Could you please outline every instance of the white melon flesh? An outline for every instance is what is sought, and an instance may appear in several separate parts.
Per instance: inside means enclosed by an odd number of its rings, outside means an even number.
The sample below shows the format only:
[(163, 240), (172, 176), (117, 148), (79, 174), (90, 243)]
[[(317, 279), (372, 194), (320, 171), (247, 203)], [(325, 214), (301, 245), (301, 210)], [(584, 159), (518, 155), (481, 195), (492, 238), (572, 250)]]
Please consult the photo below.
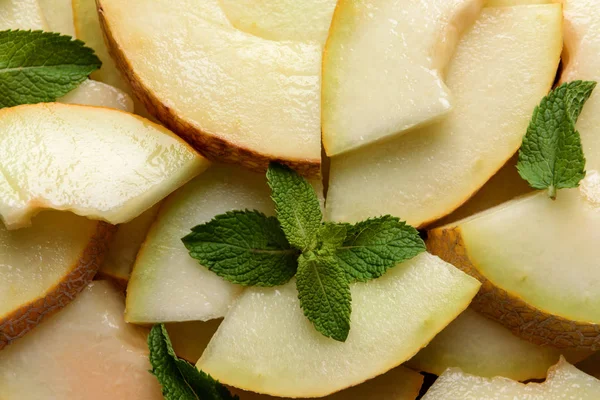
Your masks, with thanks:
[(600, 381), (582, 372), (562, 359), (557, 364), (549, 370), (547, 380), (542, 383), (535, 383), (523, 384), (503, 377), (485, 378), (467, 374), (458, 369), (450, 369), (440, 376), (424, 396), (422, 400), (563, 400), (597, 400), (600, 392)]
[(444, 120), (421, 131), (411, 133), (385, 143), (377, 144), (332, 159), (327, 206), (329, 220), (355, 222), (372, 216), (390, 214), (406, 219), (411, 225), (422, 226), (447, 215), (471, 197), (514, 153), (520, 145), (534, 108), (551, 86), (554, 79), (562, 45), (561, 29), (562, 17), (560, 4), (547, 5), (488, 8), (483, 10), (474, 27), (464, 35), (449, 66), (447, 84), (453, 94), (455, 108)]
[(274, 208), (265, 176), (231, 166), (216, 165), (180, 189), (165, 201), (138, 255), (127, 290), (127, 306), (126, 317), (127, 321), (137, 323), (147, 323), (204, 320), (223, 317), (226, 313), (230, 304), (241, 292), (242, 287), (225, 281), (201, 265), (189, 255), (181, 240), (195, 226), (209, 221), (215, 216), (231, 210), (255, 209), (273, 216)]
[(10, 231), (0, 222), (0, 349), (26, 333), (44, 319), (70, 302), (93, 278), (101, 264), (108, 245), (109, 236), (113, 232), (106, 224), (93, 221), (68, 213), (54, 212), (43, 212), (35, 218), (32, 227)]
[[(483, 0), (410, 0), (406, 1), (386, 0), (340, 0), (335, 12), (323, 59), (323, 143), (328, 155), (333, 156), (364, 146), (377, 141), (404, 133), (409, 129), (440, 118), (449, 112), (452, 107), (452, 97), (443, 80), (443, 74), (463, 30), (471, 26), (480, 11)], [(418, 136), (422, 132), (410, 132)]]
[(75, 33), (73, 15), (72, 0), (38, 0), (40, 6), (42, 10), (48, 25), (48, 31), (57, 32), (74, 37)]
[(177, 1), (159, 0), (150, 3), (145, 0), (100, 0), (99, 5), (101, 22), (116, 61), (131, 83), (137, 97), (141, 99), (155, 117), (191, 143), (204, 154), (217, 160), (238, 163), (254, 169), (266, 169), (269, 161), (276, 160), (287, 163), (303, 174), (316, 175), (320, 172), (321, 141), (320, 106), (321, 45), (315, 43), (281, 42), (264, 39), (214, 21), (214, 14), (204, 15), (205, 7), (197, 7), (198, 2), (194, 0)]
[(224, 383), (241, 389), (283, 397), (315, 397), (324, 396), (363, 382), (388, 371), (410, 358), (465, 309), (479, 288), (479, 283), (436, 257), (425, 253), (390, 270), (380, 279), (352, 285), (352, 312), (350, 333), (346, 342), (341, 343), (325, 337), (315, 330), (300, 308), (294, 279), (284, 286), (269, 288), (249, 288), (238, 298), (198, 363), (198, 367)]
[(539, 192), (520, 198), (453, 224), (429, 232), (428, 246), (431, 251), (482, 280), (484, 284), (474, 303), (475, 308), (508, 326), (519, 335), (537, 343), (565, 347), (579, 347), (594, 350), (600, 349), (600, 294), (597, 289), (600, 284), (600, 275), (596, 250), (600, 239), (600, 175), (592, 170), (578, 189), (561, 190), (556, 201), (550, 200), (546, 192)]
[(70, 104), (88, 105), (118, 109), (124, 111), (133, 112), (134, 106), (131, 97), (121, 90), (104, 83), (88, 79), (80, 84), (77, 88), (57, 100), (58, 102)]
[(156, 400), (163, 399), (158, 381), (149, 372), (150, 366), (144, 331), (125, 323), (122, 317), (123, 303), (122, 296), (106, 282), (99, 281), (89, 285), (73, 303), (44, 323), (24, 338), (0, 352), (0, 386), (2, 399), (71, 400)]
[[(563, 56), (564, 67), (560, 80), (566, 82), (577, 80), (585, 80), (600, 81), (600, 14), (597, 10), (599, 5), (596, 0), (563, 0), (565, 27), (565, 50)], [(586, 161), (586, 169), (600, 170), (600, 89), (596, 88), (587, 102), (577, 122), (576, 127), (580, 134)]]
[[(558, 361), (561, 355), (561, 351), (551, 347), (543, 347), (535, 345), (513, 335), (508, 329), (470, 309), (469, 308), (439, 334), (422, 350), (414, 357), (405, 364), (414, 369), (440, 375), (448, 368), (456, 367), (467, 373), (485, 377), (501, 376), (519, 381), (545, 378), (548, 369)], [(569, 352), (570, 359), (577, 362), (590, 354)]]
[(2, 0), (0, 3), (0, 30), (16, 29), (29, 30), (48, 30), (48, 25), (41, 8), (37, 0)]
[(302, 1), (294, 0), (221, 0), (220, 2), (227, 17), (234, 27), (241, 30), (266, 39), (278, 41), (287, 40), (305, 42), (316, 42), (324, 45), (327, 38), (333, 13), (336, 6), (337, 0), (306, 0)]
[(103, 220), (115, 224), (127, 222), (136, 217), (205, 169), (209, 164), (180, 139), (164, 128), (140, 117), (112, 109), (55, 103), (47, 103), (0, 109), (0, 148), (7, 150), (0, 159), (0, 216), (9, 229), (27, 226), (32, 216), (43, 209), (68, 210), (80, 215)]
[(510, 6), (531, 5), (548, 4), (553, 3), (557, 3), (561, 0), (487, 0), (485, 4), (486, 7), (503, 7)]

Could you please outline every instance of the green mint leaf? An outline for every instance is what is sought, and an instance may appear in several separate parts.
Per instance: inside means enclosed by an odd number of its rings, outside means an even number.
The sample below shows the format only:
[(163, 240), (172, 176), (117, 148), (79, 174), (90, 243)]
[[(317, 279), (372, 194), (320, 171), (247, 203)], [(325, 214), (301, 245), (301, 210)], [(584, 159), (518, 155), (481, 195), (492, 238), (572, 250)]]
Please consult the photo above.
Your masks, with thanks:
[(0, 31), (0, 108), (43, 102), (52, 102), (74, 89), (87, 78), (90, 73), (100, 68), (101, 62), (92, 49), (85, 47), (83, 42), (59, 34), (39, 31), (9, 31)]
[(575, 128), (575, 124), (584, 105), (596, 86), (596, 82), (584, 81), (575, 81), (561, 85), (544, 98), (535, 110), (519, 153), (519, 159), (517, 167), (520, 175), (535, 189), (548, 189), (551, 198), (555, 198), (557, 189), (578, 187), (579, 183), (585, 176), (585, 159), (582, 148), (580, 135)]
[(317, 249), (325, 251), (332, 254), (337, 248), (341, 247), (345, 240), (346, 240), (348, 227), (350, 227), (350, 225), (326, 222), (322, 224), (317, 233)]
[(305, 315), (319, 332), (326, 336), (342, 342), (346, 340), (350, 329), (351, 301), (350, 287), (343, 270), (337, 263), (334, 257), (325, 255), (318, 255), (313, 252), (308, 252), (301, 255), (298, 260), (298, 271), (296, 277), (296, 283), (301, 307)]
[(182, 240), (192, 258), (196, 259), (202, 265), (230, 282), (246, 286), (278, 286), (287, 282), (296, 274), (298, 251), (290, 246), (282, 230), (278, 221), (275, 217), (268, 217), (257, 211), (233, 211), (216, 217), (208, 223), (194, 227), (191, 233), (185, 236)]
[(165, 327), (161, 324), (153, 327), (148, 337), (148, 344), (150, 352), (151, 373), (156, 376), (162, 387), (163, 396), (167, 400), (240, 400), (237, 396), (232, 395), (224, 386), (207, 374), (197, 369), (186, 361), (178, 358), (175, 353)]
[(366, 220), (348, 228), (347, 237), (343, 244), (335, 250), (335, 256), (339, 264), (345, 271), (350, 282), (360, 281), (365, 282), (382, 276), (388, 269), (414, 257), (420, 253), (425, 251), (426, 247), (417, 230), (399, 219), (391, 216), (385, 216), (378, 218)]
[(276, 207), (277, 217), (287, 238), (292, 245), (301, 250), (312, 250), (316, 245), (316, 234), (321, 224), (322, 214), (319, 201), (311, 185), (303, 178), (288, 167), (275, 163), (271, 163), (267, 172), (267, 179), (272, 192), (272, 198)]

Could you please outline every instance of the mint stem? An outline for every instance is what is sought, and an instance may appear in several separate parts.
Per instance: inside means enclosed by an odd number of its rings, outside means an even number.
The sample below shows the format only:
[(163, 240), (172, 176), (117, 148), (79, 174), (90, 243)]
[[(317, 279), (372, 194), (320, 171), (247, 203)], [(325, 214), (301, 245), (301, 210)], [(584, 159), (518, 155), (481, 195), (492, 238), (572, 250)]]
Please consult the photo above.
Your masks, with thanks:
[(550, 185), (548, 189), (548, 193), (549, 197), (553, 200), (556, 200), (557, 191), (555, 186), (554, 185)]

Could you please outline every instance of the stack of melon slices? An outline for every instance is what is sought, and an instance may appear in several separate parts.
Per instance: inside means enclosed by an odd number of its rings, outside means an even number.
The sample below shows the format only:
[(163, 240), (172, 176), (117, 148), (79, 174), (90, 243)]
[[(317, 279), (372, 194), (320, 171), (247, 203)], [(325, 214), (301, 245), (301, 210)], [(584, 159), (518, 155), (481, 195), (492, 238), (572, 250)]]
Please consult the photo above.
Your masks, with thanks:
[[(440, 375), (423, 399), (503, 398), (598, 398), (600, 382), (572, 366), (600, 349), (600, 302), (594, 245), (600, 237), (600, 144), (597, 138), (598, 92), (591, 97), (578, 123), (589, 171), (580, 188), (561, 191), (556, 202), (529, 191), (514, 172), (514, 158), (534, 108), (553, 85), (564, 42), (562, 81), (600, 79), (600, 16), (589, 10), (591, 0), (564, 0), (563, 5), (547, 0), (409, 0), (400, 7), (393, 1), (324, 0), (255, 2), (251, 0), (154, 1), (130, 0), (8, 0), (0, 3), (0, 29), (43, 29), (74, 35), (94, 48), (103, 62), (102, 69), (58, 102), (0, 109), (0, 163), (0, 379), (0, 399), (161, 399), (161, 389), (149, 369), (144, 326), (166, 322), (177, 354), (230, 387), (243, 400), (294, 398), (413, 400), (422, 392), (423, 372)], [(392, 269), (376, 281), (352, 284), (352, 331), (342, 344), (321, 336), (304, 317), (293, 281), (276, 288), (243, 288), (225, 281), (192, 260), (180, 239), (191, 228), (229, 210), (255, 209), (272, 216), (274, 209), (263, 170), (269, 161), (284, 162), (310, 178), (330, 221), (351, 222), (384, 214), (396, 215), (419, 227), (430, 226), (427, 252)], [(326, 197), (321, 180), (321, 125), (325, 150), (332, 160)], [(580, 365), (583, 370), (597, 373), (594, 355)], [(519, 383), (546, 378), (544, 383)]]

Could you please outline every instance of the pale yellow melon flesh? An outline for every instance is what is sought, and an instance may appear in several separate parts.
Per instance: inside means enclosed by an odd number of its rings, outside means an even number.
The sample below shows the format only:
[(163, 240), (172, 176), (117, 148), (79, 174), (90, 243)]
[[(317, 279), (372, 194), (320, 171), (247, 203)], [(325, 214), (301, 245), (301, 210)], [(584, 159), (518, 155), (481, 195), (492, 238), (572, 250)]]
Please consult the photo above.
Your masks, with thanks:
[(600, 297), (597, 289), (600, 284), (600, 276), (596, 251), (600, 238), (600, 175), (591, 170), (579, 189), (561, 190), (556, 201), (549, 199), (546, 192), (539, 192), (520, 198), (453, 224), (429, 231), (428, 247), (431, 251), (481, 280), (483, 284), (481, 292), (474, 301), (474, 307), (490, 317), (500, 321), (521, 336), (536, 343), (564, 347), (577, 347), (593, 350), (600, 349)]
[(548, 5), (489, 8), (483, 10), (474, 27), (464, 35), (449, 66), (447, 84), (454, 96), (455, 108), (444, 120), (419, 132), (414, 132), (381, 144), (376, 144), (332, 159), (327, 207), (329, 220), (352, 222), (379, 215), (391, 214), (407, 220), (411, 225), (422, 226), (449, 214), (472, 196), (496, 171), (500, 169), (519, 147), (535, 106), (547, 92), (553, 82), (562, 46), (562, 17), (560, 4)]
[(10, 231), (0, 222), (0, 350), (32, 329), (40, 322), (70, 302), (93, 278), (101, 264), (107, 248), (112, 229), (105, 223), (93, 221), (67, 213), (53, 211), (42, 213), (34, 218), (33, 227)]
[(117, 231), (110, 243), (108, 251), (99, 273), (100, 275), (110, 279), (121, 287), (125, 288), (128, 281), (139, 250), (146, 237), (147, 234), (158, 213), (159, 205), (156, 205), (128, 223), (118, 226)]
[[(470, 309), (469, 308), (440, 333), (422, 350), (414, 357), (405, 364), (414, 369), (440, 375), (448, 368), (456, 367), (467, 373), (485, 377), (501, 376), (519, 381), (545, 378), (548, 369), (558, 361), (561, 355), (561, 351), (551, 347), (543, 347), (535, 345), (513, 335), (508, 329)], [(578, 352), (569, 352), (569, 359), (574, 362), (579, 361), (586, 357), (590, 353)]]
[(205, 169), (209, 164), (180, 139), (164, 128), (140, 117), (112, 109), (55, 103), (9, 107), (0, 111), (0, 148), (8, 150), (0, 160), (0, 216), (9, 229), (27, 226), (32, 216), (43, 209), (68, 210), (80, 215), (103, 220), (115, 224), (127, 222), (136, 217)]
[(42, 12), (42, 10), (37, 0), (2, 0), (0, 3), (0, 30), (16, 29), (29, 30), (48, 30), (48, 25)]
[(284, 42), (266, 40), (214, 21), (214, 15), (204, 16), (205, 7), (197, 7), (197, 0), (174, 1), (166, 0), (148, 2), (144, 0), (98, 0), (101, 23), (116, 62), (126, 75), (136, 94), (156, 118), (186, 139), (209, 158), (241, 164), (249, 168), (265, 170), (269, 162), (274, 160), (286, 163), (305, 175), (319, 175), (321, 147), (320, 104), (321, 45), (314, 43)]
[(305, 42), (316, 42), (324, 45), (327, 38), (333, 13), (336, 6), (337, 0), (307, 0), (301, 1), (293, 0), (219, 0), (224, 12), (231, 23), (235, 28), (266, 39), (278, 41), (287, 40)]
[(158, 381), (149, 372), (150, 366), (146, 341), (147, 332), (123, 322), (122, 311), (124, 306), (122, 297), (108, 282), (98, 281), (90, 285), (68, 306), (45, 322), (24, 338), (0, 352), (0, 386), (2, 399), (71, 400), (156, 400), (163, 399)]
[(423, 400), (532, 400), (597, 400), (600, 392), (600, 381), (580, 371), (561, 358), (558, 364), (552, 367), (548, 372), (548, 377), (545, 382), (524, 384), (503, 377), (485, 378), (467, 374), (458, 369), (450, 369), (440, 376), (424, 396)]
[(88, 105), (118, 109), (123, 111), (134, 112), (134, 105), (131, 97), (121, 90), (104, 83), (88, 79), (80, 84), (77, 88), (57, 100), (58, 102), (70, 104)]
[(504, 7), (509, 6), (530, 5), (535, 5), (544, 4), (557, 3), (561, 0), (487, 0), (485, 6), (488, 7)]
[(352, 285), (352, 311), (350, 335), (345, 343), (337, 342), (320, 334), (307, 319), (300, 308), (294, 280), (283, 286), (271, 288), (250, 288), (244, 291), (234, 304), (196, 366), (224, 383), (246, 390), (283, 397), (314, 397), (325, 396), (383, 374), (410, 358), (465, 309), (479, 288), (479, 283), (436, 257), (424, 253), (407, 262), (393, 268), (380, 279)]
[[(452, 95), (444, 83), (443, 75), (462, 32), (471, 26), (481, 9), (483, 0), (409, 0), (405, 1), (385, 0), (340, 0), (337, 5), (325, 50), (323, 62), (323, 144), (328, 155), (333, 156), (365, 146), (380, 140), (404, 134), (409, 129), (441, 118), (452, 109)], [(423, 132), (411, 131), (416, 136)]]
[(42, 10), (48, 25), (48, 30), (75, 37), (75, 33), (73, 17), (72, 0), (38, 0), (40, 6)]
[[(565, 48), (563, 56), (564, 67), (560, 80), (564, 82), (576, 80), (585, 80), (600, 81), (600, 13), (598, 13), (598, 3), (593, 0), (563, 0), (565, 27)], [(596, 89), (587, 102), (577, 122), (576, 127), (580, 134), (586, 161), (586, 169), (591, 170), (600, 170), (600, 90)]]

